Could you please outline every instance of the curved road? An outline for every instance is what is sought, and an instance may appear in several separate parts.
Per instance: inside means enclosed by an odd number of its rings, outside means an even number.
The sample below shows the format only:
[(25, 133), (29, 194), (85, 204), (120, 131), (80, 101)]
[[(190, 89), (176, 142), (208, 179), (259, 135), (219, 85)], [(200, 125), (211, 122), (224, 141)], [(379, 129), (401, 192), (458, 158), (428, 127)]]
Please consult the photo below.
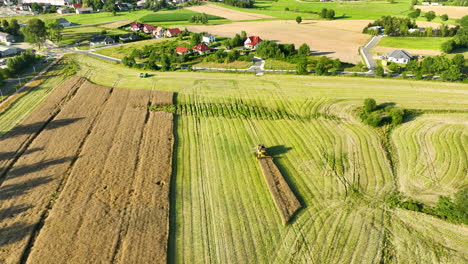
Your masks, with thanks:
[(369, 70), (372, 71), (377, 65), (371, 54), (371, 49), (376, 46), (382, 37), (382, 35), (377, 35), (379, 36), (375, 36), (362, 48), (361, 49), (361, 53), (363, 56), (366, 64)]

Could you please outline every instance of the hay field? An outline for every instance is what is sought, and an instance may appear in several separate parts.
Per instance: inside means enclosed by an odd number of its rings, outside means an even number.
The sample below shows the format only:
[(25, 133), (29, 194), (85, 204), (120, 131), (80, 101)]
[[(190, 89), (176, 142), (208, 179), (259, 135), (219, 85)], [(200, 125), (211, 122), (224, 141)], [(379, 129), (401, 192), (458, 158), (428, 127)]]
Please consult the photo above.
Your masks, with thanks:
[(195, 25), (186, 27), (191, 31), (198, 32), (209, 32), (213, 34), (225, 37), (232, 37), (242, 30), (246, 31), (249, 35), (258, 35), (263, 39), (277, 41), (280, 43), (293, 43), (297, 47), (306, 42), (310, 47), (314, 54), (319, 55), (324, 55), (333, 58), (338, 58), (345, 62), (356, 63), (361, 60), (358, 50), (360, 46), (362, 46), (370, 39), (369, 35), (360, 33), (364, 26), (361, 27), (362, 21), (351, 23), (353, 26), (349, 25), (348, 21), (308, 21), (298, 24), (294, 21), (280, 20), (276, 21), (238, 22), (228, 24), (203, 26), (205, 25)]
[(172, 165), (173, 127), (172, 113), (150, 113), (145, 106), (151, 103), (172, 104), (172, 93), (143, 90), (122, 90), (95, 85), (76, 77), (69, 80), (55, 90), (42, 105), (18, 126), (1, 138), (0, 151), (2, 155), (0, 197), (0, 263), (58, 263), (66, 259), (74, 263), (113, 262), (134, 263), (138, 261), (166, 263), (169, 214), (168, 196)]
[(438, 17), (439, 16), (445, 14), (446, 14), (452, 19), (456, 18), (460, 18), (468, 14), (468, 7), (456, 6), (414, 6), (415, 10), (417, 8), (421, 9), (422, 12), (434, 11)]
[(253, 13), (249, 13), (236, 10), (230, 9), (216, 5), (206, 3), (199, 6), (193, 6), (185, 8), (199, 13), (204, 13), (209, 15), (213, 15), (225, 18), (229, 20), (235, 21), (252, 20), (264, 19), (275, 18), (272, 16), (266, 15)]

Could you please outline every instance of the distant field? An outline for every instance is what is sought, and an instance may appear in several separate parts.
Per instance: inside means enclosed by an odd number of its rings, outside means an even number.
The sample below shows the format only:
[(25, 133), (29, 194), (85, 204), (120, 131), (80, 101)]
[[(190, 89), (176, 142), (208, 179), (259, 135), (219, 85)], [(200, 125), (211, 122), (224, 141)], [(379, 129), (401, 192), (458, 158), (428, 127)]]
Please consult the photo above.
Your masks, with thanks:
[(466, 15), (468, 15), (468, 7), (456, 6), (415, 6), (415, 8), (419, 8), (422, 12), (434, 11), (438, 17), (439, 16), (445, 14), (446, 14), (451, 18), (460, 18)]
[(83, 27), (65, 28), (63, 32), (63, 38), (61, 43), (70, 45), (74, 43), (85, 44), (92, 38), (97, 35), (100, 35), (103, 30), (106, 30), (107, 35), (118, 35), (128, 33), (127, 31), (115, 28), (110, 28), (95, 26), (91, 26), (89, 27)]
[[(182, 21), (188, 21), (189, 18), (195, 15), (201, 15), (201, 13), (192, 11), (187, 9), (177, 9), (179, 10), (169, 11), (161, 11), (143, 16), (139, 19), (140, 22), (145, 23), (163, 22)], [(224, 19), (221, 17), (217, 16), (208, 14), (208, 18), (212, 20)]]
[(192, 6), (187, 9), (201, 13), (205, 13), (213, 15), (218, 15), (230, 20), (234, 21), (249, 20), (266, 19), (270, 18), (274, 18), (274, 17), (266, 15), (249, 13), (230, 9), (222, 7), (217, 5), (206, 3), (200, 6)]
[(383, 37), (377, 46), (387, 47), (407, 49), (415, 49), (436, 50), (440, 50), (441, 44), (451, 38), (437, 37)]

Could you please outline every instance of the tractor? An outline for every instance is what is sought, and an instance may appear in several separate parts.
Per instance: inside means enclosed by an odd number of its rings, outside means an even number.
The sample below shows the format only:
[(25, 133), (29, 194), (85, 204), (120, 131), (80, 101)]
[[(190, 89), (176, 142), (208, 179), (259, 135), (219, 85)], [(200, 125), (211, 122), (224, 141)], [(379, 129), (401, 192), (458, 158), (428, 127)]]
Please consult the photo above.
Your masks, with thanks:
[(267, 149), (264, 144), (260, 144), (256, 146), (255, 151), (257, 156), (257, 160), (258, 159), (269, 157), (267, 153)]
[(144, 78), (148, 77), (148, 73), (140, 73), (139, 76), (140, 78)]

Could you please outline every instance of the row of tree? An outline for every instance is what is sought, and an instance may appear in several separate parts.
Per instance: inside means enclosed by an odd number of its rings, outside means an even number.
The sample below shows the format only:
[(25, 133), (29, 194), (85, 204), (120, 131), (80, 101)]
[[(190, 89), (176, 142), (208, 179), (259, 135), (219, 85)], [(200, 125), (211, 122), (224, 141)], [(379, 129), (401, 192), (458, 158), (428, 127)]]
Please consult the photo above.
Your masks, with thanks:
[[(255, 1), (253, 0), (224, 0), (223, 3), (229, 5), (242, 8), (253, 8), (254, 6)], [(217, 1), (215, 0), (209, 0), (215, 2)]]
[(1, 70), (0, 74), (0, 78), (5, 78), (16, 77), (16, 75), (20, 73), (25, 69), (30, 66), (36, 61), (37, 57), (34, 52), (33, 50), (26, 50), (26, 51), (22, 53), (19, 55), (9, 58), (8, 57), (7, 64), (8, 68), (4, 69)]
[(20, 26), (17, 20), (16, 19), (12, 19), (9, 23), (6, 19), (2, 20), (1, 25), (0, 31), (3, 32), (9, 33), (10, 34), (16, 36), (20, 35)]
[(61, 41), (62, 37), (63, 26), (61, 25), (54, 19), (47, 21), (47, 23), (39, 19), (34, 18), (28, 21), (27, 25), (25, 27), (21, 28), (21, 32), (24, 36), (26, 42), (40, 46), (44, 43), (47, 38), (57, 41)]
[(189, 23), (198, 23), (207, 24), (209, 21), (208, 16), (204, 13), (200, 14), (202, 15), (195, 15), (191, 16), (188, 20)]
[(457, 31), (453, 39), (449, 40), (445, 42), (441, 45), (441, 50), (446, 53), (449, 53), (456, 49), (461, 48), (459, 49), (468, 48), (468, 14), (461, 19), (460, 18), (460, 22), (461, 28), (457, 30)]
[(335, 11), (332, 9), (323, 8), (319, 14), (320, 17), (326, 19), (330, 20), (334, 19), (335, 15)]

